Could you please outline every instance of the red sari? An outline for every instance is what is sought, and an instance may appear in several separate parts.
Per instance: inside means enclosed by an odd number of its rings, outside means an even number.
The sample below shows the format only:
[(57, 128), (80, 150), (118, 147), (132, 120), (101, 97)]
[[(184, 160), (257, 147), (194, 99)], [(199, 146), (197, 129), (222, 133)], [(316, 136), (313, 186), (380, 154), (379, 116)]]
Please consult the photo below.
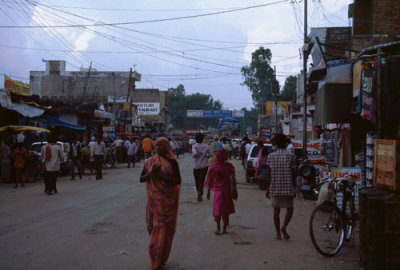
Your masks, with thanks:
[(233, 200), (231, 192), (231, 185), (230, 181), (234, 181), (233, 182), (236, 187), (235, 167), (230, 163), (225, 161), (222, 149), (219, 149), (216, 154), (216, 159), (210, 168), (205, 185), (209, 189), (214, 190), (213, 211), (213, 215), (217, 223), (222, 218), (224, 225), (229, 225), (229, 215), (236, 212), (235, 211)]
[[(167, 185), (165, 181), (155, 180), (150, 178), (146, 186), (147, 195), (146, 216), (146, 223), (148, 232), (150, 236), (149, 251), (151, 266), (154, 268), (159, 268), (160, 266), (164, 266), (169, 256), (176, 227), (179, 202), (180, 185)], [(164, 176), (174, 176), (173, 169), (169, 161), (158, 154), (155, 154), (154, 156), (146, 160), (145, 163), (144, 173), (149, 174), (154, 166), (161, 166), (161, 171)], [(167, 158), (177, 160), (169, 148), (169, 141), (165, 138), (158, 138), (155, 144), (161, 143), (170, 150), (167, 155)]]

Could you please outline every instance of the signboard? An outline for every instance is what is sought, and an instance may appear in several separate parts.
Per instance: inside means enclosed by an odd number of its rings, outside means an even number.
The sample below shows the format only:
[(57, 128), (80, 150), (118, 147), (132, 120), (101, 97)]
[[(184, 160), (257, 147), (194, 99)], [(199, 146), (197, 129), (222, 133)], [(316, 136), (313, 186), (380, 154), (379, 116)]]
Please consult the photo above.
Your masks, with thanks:
[[(359, 190), (362, 186), (362, 172), (361, 168), (355, 167), (344, 167), (342, 168), (331, 168), (331, 174), (332, 178), (342, 178), (348, 175), (352, 175), (356, 177), (356, 178), (352, 180), (356, 182), (356, 184), (354, 188), (354, 203), (356, 210), (358, 209), (359, 201)], [(339, 208), (340, 209), (341, 209), (343, 198), (343, 194), (341, 193), (337, 193), (337, 204)], [(348, 209), (345, 210), (348, 211)]]
[(244, 111), (234, 110), (232, 113), (232, 117), (235, 118), (244, 118)]
[(376, 139), (375, 142), (374, 170), (374, 186), (389, 189), (393, 191), (398, 190), (399, 186), (400, 178), (399, 174), (400, 172), (398, 163), (400, 159), (399, 152), (400, 154), (400, 141), (392, 140)]
[(94, 110), (94, 116), (96, 117), (103, 118), (107, 118), (112, 119), (112, 113), (107, 112), (100, 110)]
[(128, 102), (123, 102), (123, 111), (125, 112), (129, 112), (130, 110), (130, 105), (132, 105)]
[(187, 117), (192, 118), (203, 118), (203, 110), (187, 110)]
[(354, 63), (353, 68), (353, 97), (357, 97), (359, 95), (361, 78), (362, 65), (361, 61), (357, 61), (359, 62)]
[[(321, 147), (320, 147), (321, 145), (320, 140), (307, 140), (307, 150), (314, 150), (320, 153)], [(302, 146), (302, 140), (291, 140), (294, 147), (297, 148), (301, 148)]]
[(108, 103), (123, 103), (127, 101), (127, 97), (125, 96), (118, 97), (108, 96)]
[(290, 104), (291, 106), (291, 101), (278, 101), (277, 104), (277, 109), (275, 109), (275, 102), (273, 101), (267, 101), (266, 104), (266, 115), (269, 116), (275, 115), (276, 111), (278, 115), (284, 115), (288, 114), (288, 108)]
[(6, 76), (5, 75), (4, 82), (4, 88), (10, 92), (16, 94), (28, 96), (30, 95), (30, 88), (29, 84), (24, 83), (20, 81), (13, 80), (10, 78)]
[(110, 125), (108, 126), (103, 126), (102, 131), (103, 129), (103, 136), (106, 137), (115, 137), (115, 127)]
[[(311, 117), (307, 117), (307, 131), (312, 131), (312, 119)], [(298, 131), (303, 131), (303, 118), (301, 118), (301, 119), (298, 123)]]
[(232, 111), (226, 110), (203, 110), (203, 118), (219, 118), (232, 117)]
[(271, 139), (271, 129), (269, 128), (262, 128), (260, 132), (261, 133), (260, 136), (263, 140)]
[(156, 116), (160, 114), (160, 103), (152, 103), (148, 102), (150, 103), (132, 103), (137, 106), (138, 110), (138, 115), (141, 116)]

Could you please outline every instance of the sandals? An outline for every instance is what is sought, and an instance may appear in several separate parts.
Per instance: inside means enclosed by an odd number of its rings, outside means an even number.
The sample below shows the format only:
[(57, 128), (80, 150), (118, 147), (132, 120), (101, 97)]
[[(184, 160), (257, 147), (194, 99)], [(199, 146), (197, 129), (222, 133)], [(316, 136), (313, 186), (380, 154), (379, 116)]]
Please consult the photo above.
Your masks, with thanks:
[(291, 236), (287, 233), (286, 228), (281, 228), (281, 231), (285, 239), (288, 240), (290, 237)]

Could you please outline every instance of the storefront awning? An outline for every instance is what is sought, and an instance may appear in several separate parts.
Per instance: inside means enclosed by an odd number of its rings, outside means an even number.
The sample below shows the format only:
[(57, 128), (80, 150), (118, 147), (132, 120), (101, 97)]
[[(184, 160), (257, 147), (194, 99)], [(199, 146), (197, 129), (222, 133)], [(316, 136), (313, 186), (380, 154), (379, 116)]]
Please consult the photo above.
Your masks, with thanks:
[(86, 130), (86, 126), (80, 126), (67, 123), (54, 118), (49, 116), (46, 116), (45, 119), (46, 120), (58, 126), (61, 126), (76, 130)]
[(28, 131), (34, 131), (41, 132), (50, 133), (50, 131), (46, 129), (33, 126), (23, 126), (10, 125), (6, 126), (0, 127), (0, 132), (8, 130), (17, 131), (15, 132)]
[(314, 115), (314, 124), (318, 126), (330, 123), (347, 123), (351, 122), (352, 91), (352, 84), (332, 84), (328, 83), (321, 86), (318, 90), (317, 94), (317, 98), (316, 109)]

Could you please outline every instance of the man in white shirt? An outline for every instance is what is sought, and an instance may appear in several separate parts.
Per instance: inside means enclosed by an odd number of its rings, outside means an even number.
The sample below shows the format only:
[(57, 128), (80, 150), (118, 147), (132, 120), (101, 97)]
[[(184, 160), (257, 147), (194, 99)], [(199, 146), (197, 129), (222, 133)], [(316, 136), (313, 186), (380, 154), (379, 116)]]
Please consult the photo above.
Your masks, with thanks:
[(93, 146), (91, 149), (91, 158), (94, 158), (95, 162), (96, 178), (96, 180), (98, 180), (102, 179), (102, 165), (106, 155), (106, 148), (105, 144), (102, 140), (102, 138), (99, 134), (97, 137), (97, 141)]
[(54, 135), (50, 135), (48, 139), (48, 144), (42, 147), (41, 152), (42, 161), (44, 162), (45, 170), (44, 178), (45, 186), (45, 193), (48, 195), (52, 195), (52, 192), (57, 193), (56, 180), (57, 182), (57, 175), (60, 169), (61, 162), (64, 162), (64, 155), (62, 150), (60, 146), (56, 143), (56, 139)]
[(135, 156), (137, 151), (136, 138), (131, 137), (129, 143), (126, 145), (128, 145), (127, 149), (128, 161), (128, 168), (130, 168), (130, 164), (132, 161), (132, 168), (136, 167), (135, 166)]

